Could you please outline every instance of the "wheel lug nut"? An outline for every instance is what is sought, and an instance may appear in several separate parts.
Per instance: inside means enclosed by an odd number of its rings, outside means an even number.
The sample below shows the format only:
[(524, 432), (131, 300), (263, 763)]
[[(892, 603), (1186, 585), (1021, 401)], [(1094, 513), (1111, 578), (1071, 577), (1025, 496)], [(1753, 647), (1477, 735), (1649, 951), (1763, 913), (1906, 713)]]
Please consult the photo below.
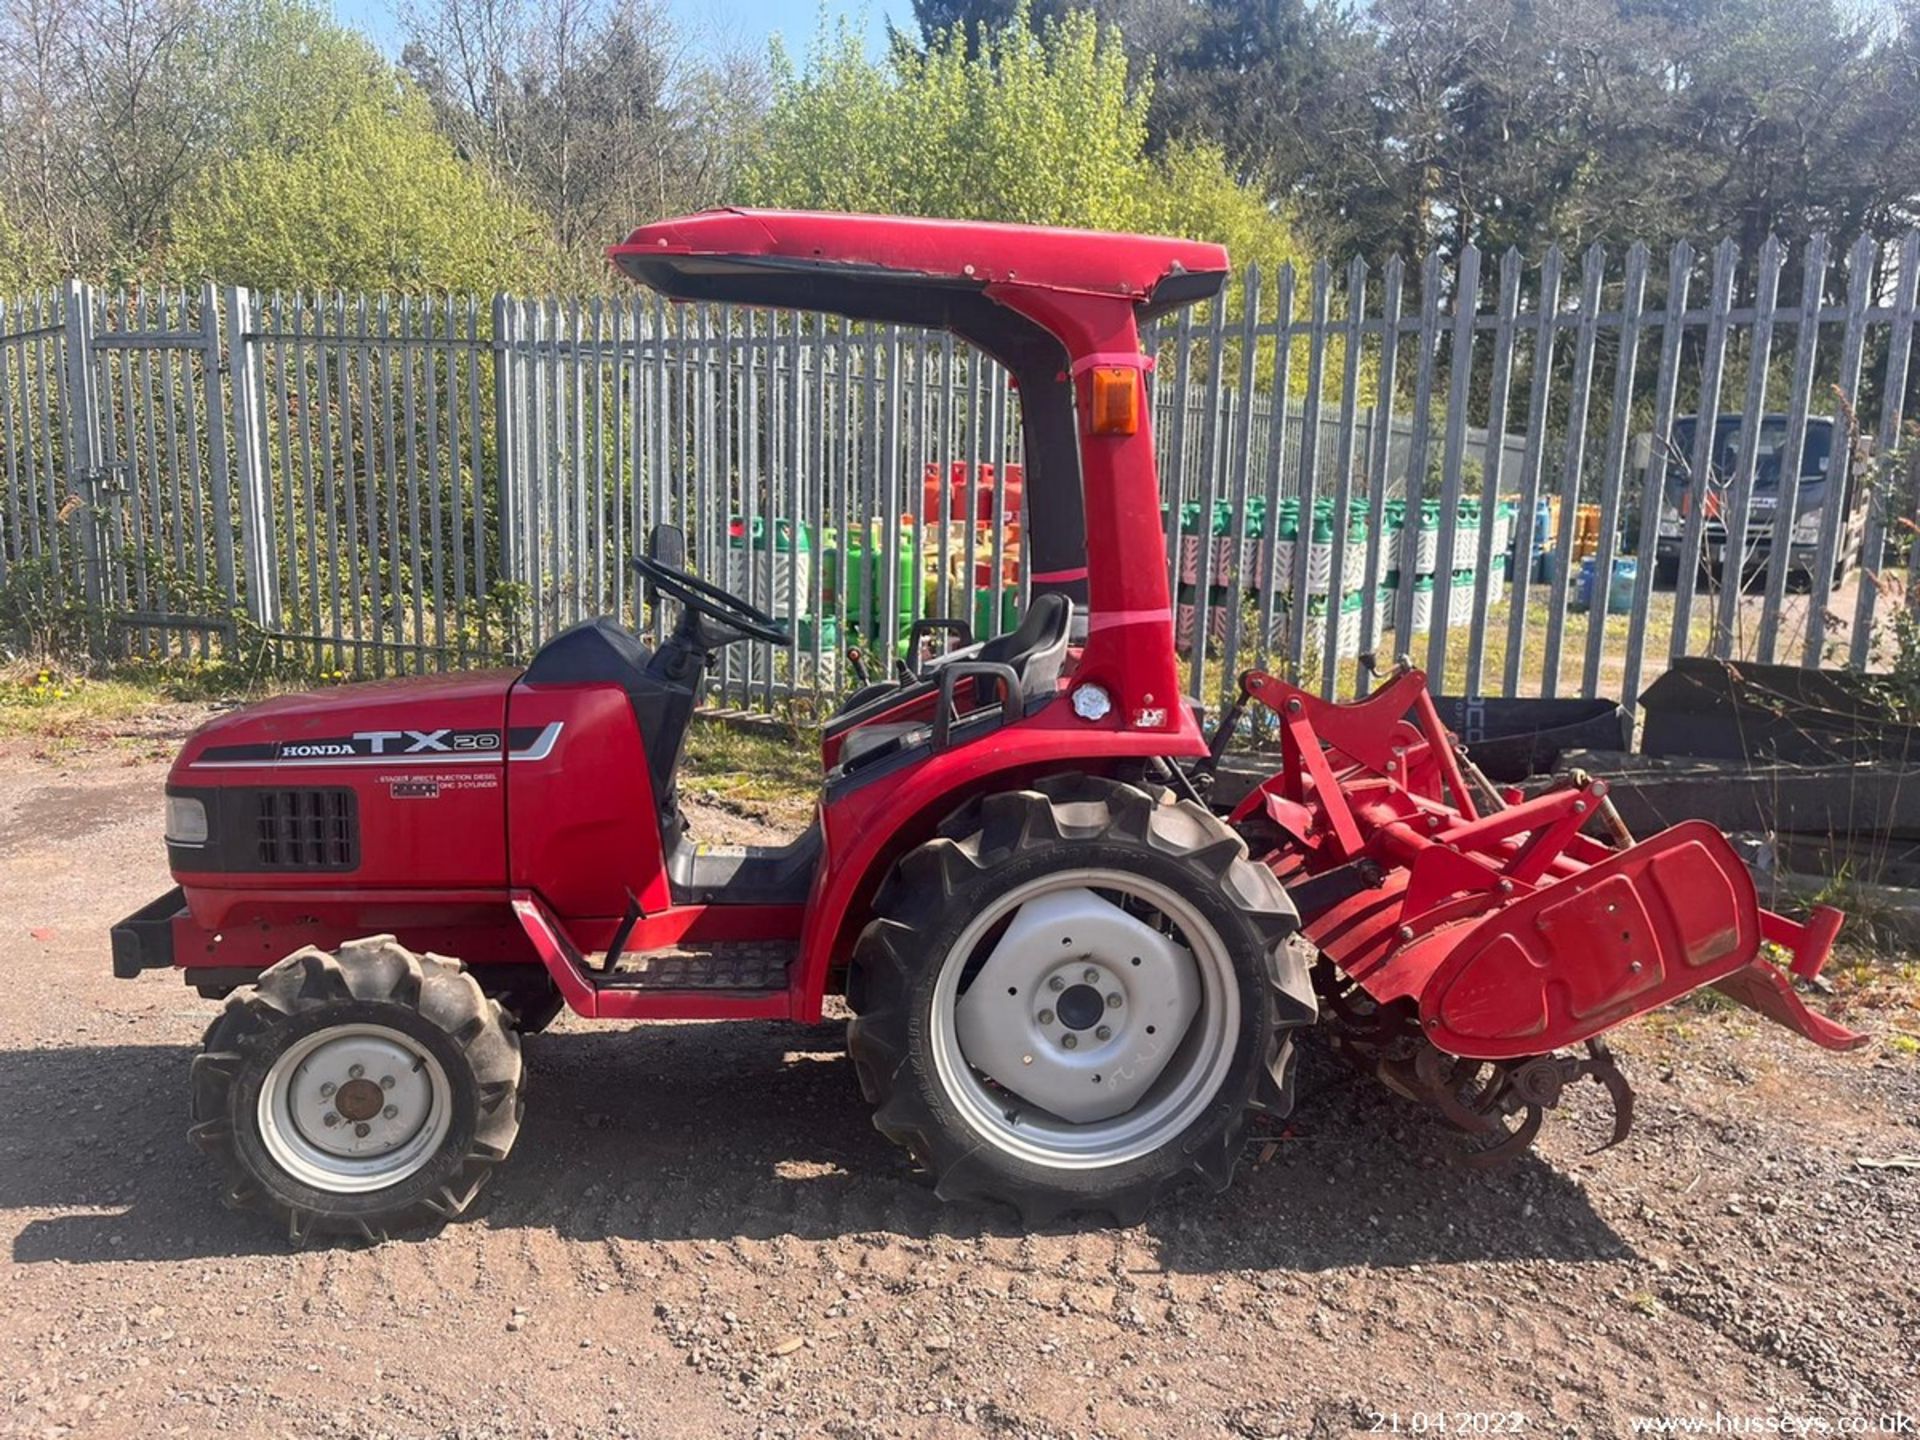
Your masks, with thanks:
[(1096, 1038), (1102, 1041), (1110, 1039), (1112, 1034), (1110, 1027), (1103, 1025), (1096, 1028)]
[(394, 1077), (389, 1075), (382, 1077), (380, 1084), (383, 1090), (389, 1090), (393, 1088), (396, 1082)]
[(330, 1097), (336, 1092), (336, 1086), (331, 1082), (323, 1082), (319, 1088), (319, 1092), (322, 1097)]
[(1060, 976), (1054, 976), (1048, 982), (1048, 989), (1054, 992), (1061, 992), (1065, 987), (1065, 982)]
[(1123, 997), (1118, 991), (1107, 994), (1106, 1001), (1108, 1009), (1116, 1009), (1121, 1007), (1123, 1003)]
[(354, 1125), (354, 1132), (357, 1138), (365, 1138), (370, 1132), (370, 1127), (365, 1121)]
[(1097, 983), (1100, 977), (1100, 972), (1096, 969), (1092, 967), (1088, 967), (1083, 973), (1083, 978), (1088, 984), (1093, 984)]
[(398, 1111), (396, 1106), (389, 1105), (384, 1108), (382, 1113), (384, 1118), (391, 1120), (397, 1117)]
[(1037, 1018), (1038, 1022), (1043, 1025), (1050, 1025), (1054, 1022), (1055, 1016), (1053, 1011), (1049, 1009), (1044, 1009), (1038, 1012)]
[(364, 1067), (358, 1064), (354, 1064), (349, 1067), (348, 1073), (351, 1078), (360, 1078), (364, 1073)]
[(328, 1127), (335, 1127), (339, 1122), (339, 1117), (334, 1112), (329, 1112), (322, 1116), (322, 1123)]
[(1070, 1033), (1061, 1037), (1060, 1042), (1063, 1048), (1069, 1049), (1073, 1049), (1077, 1048), (1077, 1035)]

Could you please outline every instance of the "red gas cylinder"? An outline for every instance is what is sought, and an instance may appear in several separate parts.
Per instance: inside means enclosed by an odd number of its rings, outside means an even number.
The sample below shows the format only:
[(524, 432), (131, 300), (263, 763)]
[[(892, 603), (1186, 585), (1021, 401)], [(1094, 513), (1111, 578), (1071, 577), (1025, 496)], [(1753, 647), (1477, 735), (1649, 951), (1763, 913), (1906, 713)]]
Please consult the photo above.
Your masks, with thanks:
[[(924, 469), (921, 517), (926, 524), (967, 519), (968, 465), (963, 460), (949, 464), (944, 487), (939, 462), (928, 462)], [(979, 523), (991, 523), (995, 516), (995, 468), (988, 463), (977, 466), (974, 490), (973, 519)], [(1004, 466), (1005, 484), (1004, 516), (1007, 523), (1018, 525), (1022, 499), (1023, 467), (1017, 463)]]

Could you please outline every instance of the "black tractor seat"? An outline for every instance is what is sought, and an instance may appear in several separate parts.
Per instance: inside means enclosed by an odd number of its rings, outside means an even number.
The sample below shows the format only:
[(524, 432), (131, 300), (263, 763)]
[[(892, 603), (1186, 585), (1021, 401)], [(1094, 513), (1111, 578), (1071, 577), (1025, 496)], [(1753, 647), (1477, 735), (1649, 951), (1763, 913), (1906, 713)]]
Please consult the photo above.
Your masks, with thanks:
[[(961, 661), (1004, 664), (1013, 670), (1020, 683), (1021, 707), (1053, 697), (1065, 659), (1072, 626), (1072, 600), (1054, 592), (1035, 597), (1018, 627), (1002, 635), (929, 659), (914, 681), (864, 687), (826, 724), (826, 736), (845, 735), (839, 754), (841, 767), (848, 767), (886, 747), (898, 745), (908, 734), (928, 728), (926, 719), (892, 723), (877, 719), (902, 705), (939, 691), (942, 667)], [(962, 709), (992, 706), (998, 701), (995, 679), (983, 675), (972, 682), (971, 702)]]

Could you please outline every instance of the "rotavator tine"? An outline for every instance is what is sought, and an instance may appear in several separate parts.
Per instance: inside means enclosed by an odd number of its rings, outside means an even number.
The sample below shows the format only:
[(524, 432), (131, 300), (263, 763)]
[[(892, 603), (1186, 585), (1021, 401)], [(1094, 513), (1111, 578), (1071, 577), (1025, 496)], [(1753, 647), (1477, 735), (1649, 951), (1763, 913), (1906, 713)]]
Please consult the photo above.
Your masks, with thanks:
[(1635, 1093), (1603, 1040), (1595, 1039), (1587, 1042), (1589, 1057), (1584, 1067), (1587, 1073), (1606, 1088), (1614, 1104), (1614, 1127), (1611, 1137), (1593, 1152), (1597, 1154), (1620, 1144), (1630, 1133), (1634, 1119)]
[(1496, 1144), (1487, 1148), (1457, 1152), (1451, 1157), (1454, 1164), (1462, 1168), (1485, 1169), (1497, 1166), (1525, 1151), (1533, 1142), (1542, 1126), (1544, 1111), (1539, 1105), (1529, 1104), (1518, 1127)]

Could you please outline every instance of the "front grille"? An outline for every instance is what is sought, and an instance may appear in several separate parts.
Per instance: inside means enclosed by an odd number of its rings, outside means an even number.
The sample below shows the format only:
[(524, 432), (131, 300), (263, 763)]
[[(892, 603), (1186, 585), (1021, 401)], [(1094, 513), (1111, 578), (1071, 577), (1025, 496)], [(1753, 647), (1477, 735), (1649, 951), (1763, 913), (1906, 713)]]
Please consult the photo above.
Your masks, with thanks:
[(357, 865), (357, 817), (354, 792), (345, 788), (265, 789), (254, 791), (256, 858), (259, 869), (343, 870)]

